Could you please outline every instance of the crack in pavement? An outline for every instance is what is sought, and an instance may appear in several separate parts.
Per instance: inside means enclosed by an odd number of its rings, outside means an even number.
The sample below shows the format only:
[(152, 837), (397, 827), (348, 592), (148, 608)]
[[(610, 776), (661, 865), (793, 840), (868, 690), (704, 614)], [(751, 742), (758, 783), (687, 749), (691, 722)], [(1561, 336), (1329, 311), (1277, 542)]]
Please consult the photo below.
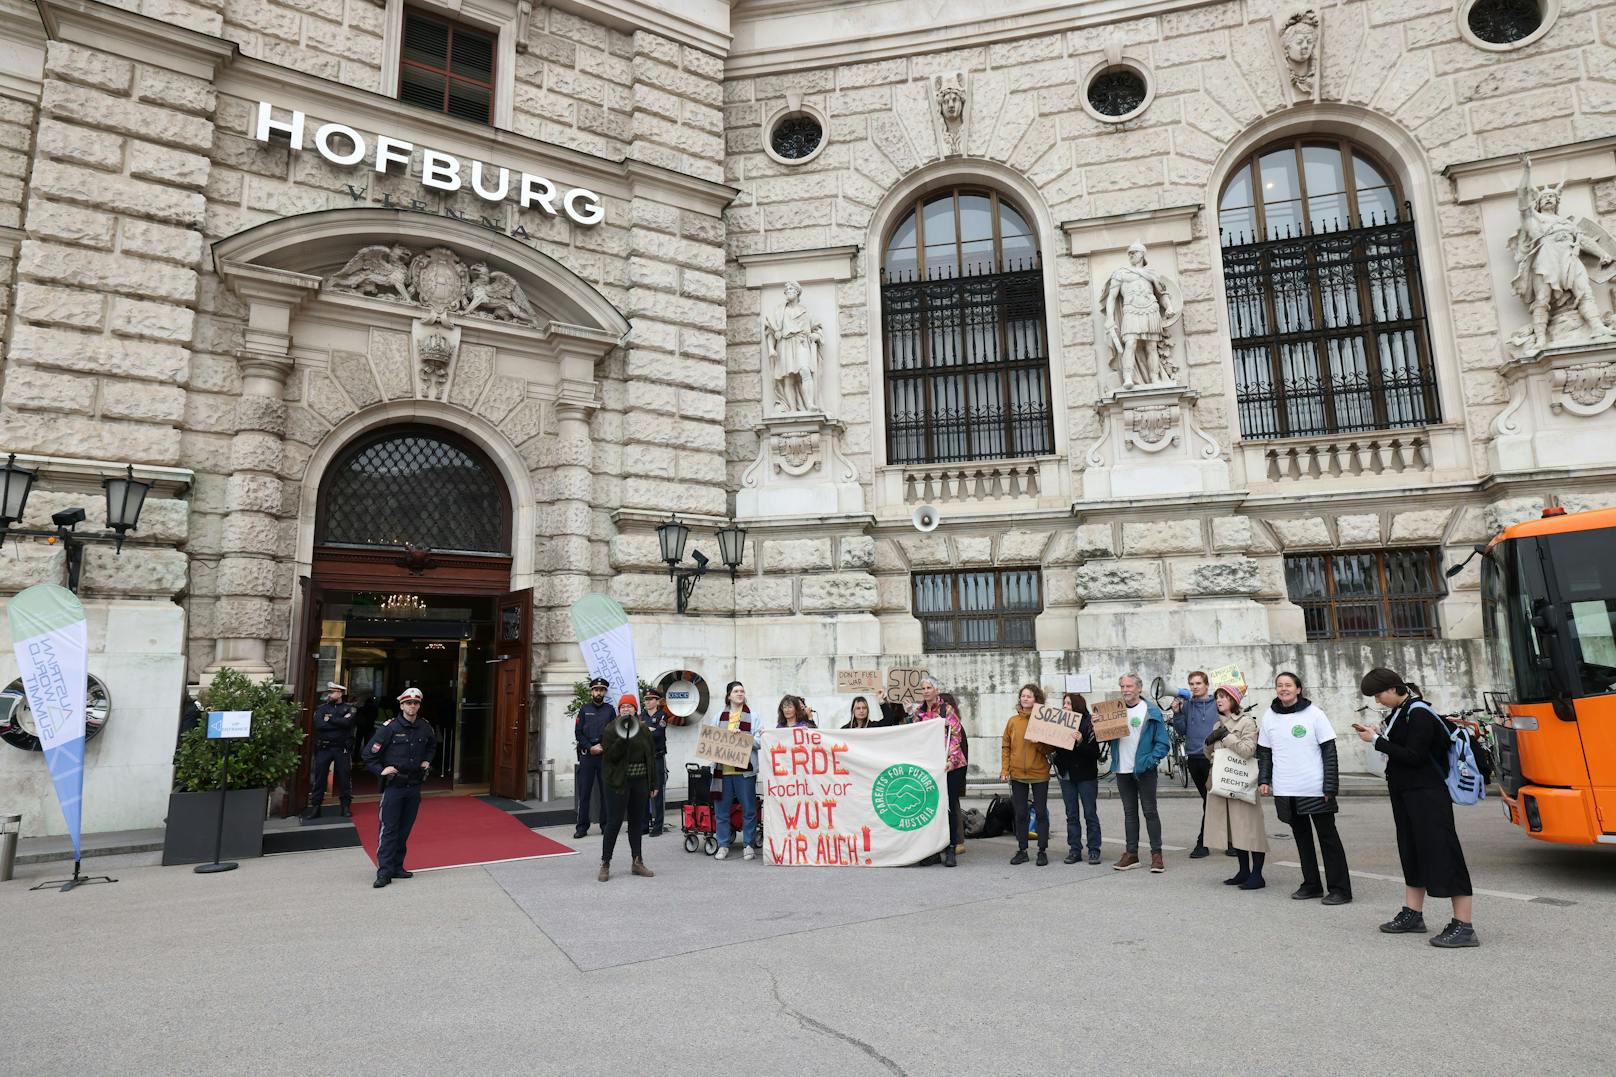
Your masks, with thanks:
[(769, 977), (773, 995), (782, 1012), (798, 1022), (804, 1029), (830, 1036), (859, 1049), (897, 1077), (907, 1077), (906, 1071), (894, 1061), (864, 1041), (814, 1019), (788, 1006), (781, 996), (778, 981), (772, 970), (764, 969)]

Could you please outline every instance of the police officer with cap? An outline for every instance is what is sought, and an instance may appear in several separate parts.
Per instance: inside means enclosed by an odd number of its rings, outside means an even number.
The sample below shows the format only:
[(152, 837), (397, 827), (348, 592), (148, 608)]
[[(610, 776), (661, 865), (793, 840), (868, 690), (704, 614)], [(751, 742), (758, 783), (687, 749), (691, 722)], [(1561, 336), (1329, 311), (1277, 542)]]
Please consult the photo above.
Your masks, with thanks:
[[(597, 787), (604, 789), (602, 782), (601, 738), (607, 726), (616, 716), (616, 711), (605, 699), (610, 684), (607, 678), (596, 676), (589, 683), (590, 700), (579, 708), (575, 721), (575, 736), (578, 762), (576, 790), (578, 806), (574, 839), (581, 839), (587, 834), (590, 824), (591, 800)], [(602, 819), (602, 833), (606, 822), (603, 802)]]
[(401, 713), (376, 729), (366, 747), (363, 758), (367, 767), (382, 778), (384, 789), (379, 813), (380, 827), (378, 838), (376, 888), (384, 887), (394, 878), (411, 878), (414, 873), (404, 870), (407, 840), (420, 807), (422, 784), (427, 778), (438, 739), (430, 724), (419, 718), (423, 696), (420, 690), (412, 687), (404, 690), (398, 698)]
[(335, 767), (342, 817), (351, 817), (352, 786), (350, 756), (357, 715), (355, 705), (342, 702), (346, 687), (334, 682), (327, 682), (327, 700), (316, 707), (313, 717), (313, 731), (315, 750), (311, 780), (309, 806), (302, 818), (313, 819), (321, 817), (330, 768)]

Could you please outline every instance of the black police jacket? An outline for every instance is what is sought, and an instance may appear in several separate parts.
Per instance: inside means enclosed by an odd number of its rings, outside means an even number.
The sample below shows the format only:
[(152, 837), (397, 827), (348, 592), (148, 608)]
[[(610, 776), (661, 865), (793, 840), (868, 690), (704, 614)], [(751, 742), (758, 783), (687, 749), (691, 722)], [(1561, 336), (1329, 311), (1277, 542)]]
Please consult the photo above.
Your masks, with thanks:
[(577, 753), (580, 759), (589, 753), (589, 748), (601, 742), (601, 737), (605, 728), (616, 716), (616, 710), (612, 705), (604, 701), (598, 704), (591, 700), (580, 707), (575, 720), (575, 736)]
[(313, 733), (317, 746), (350, 748), (357, 718), (356, 705), (345, 703), (333, 703), (327, 702), (316, 706), (313, 717)]
[(366, 745), (363, 754), (363, 761), (367, 768), (379, 776), (388, 765), (397, 768), (398, 774), (393, 780), (399, 784), (408, 785), (419, 784), (426, 776), (421, 763), (431, 761), (435, 754), (438, 740), (436, 733), (427, 721), (419, 718), (413, 724), (401, 717), (394, 717), (377, 728)]

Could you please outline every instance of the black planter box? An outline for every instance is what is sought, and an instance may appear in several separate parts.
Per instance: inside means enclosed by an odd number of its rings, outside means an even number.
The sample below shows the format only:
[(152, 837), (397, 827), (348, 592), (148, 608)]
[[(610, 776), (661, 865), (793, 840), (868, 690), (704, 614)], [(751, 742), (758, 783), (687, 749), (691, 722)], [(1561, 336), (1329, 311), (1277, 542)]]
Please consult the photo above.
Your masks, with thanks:
[[(170, 795), (162, 863), (167, 866), (213, 862), (219, 822), (220, 793), (216, 792), (174, 792)], [(267, 806), (267, 788), (226, 791), (220, 857), (226, 861), (260, 857), (262, 853), (264, 824)]]

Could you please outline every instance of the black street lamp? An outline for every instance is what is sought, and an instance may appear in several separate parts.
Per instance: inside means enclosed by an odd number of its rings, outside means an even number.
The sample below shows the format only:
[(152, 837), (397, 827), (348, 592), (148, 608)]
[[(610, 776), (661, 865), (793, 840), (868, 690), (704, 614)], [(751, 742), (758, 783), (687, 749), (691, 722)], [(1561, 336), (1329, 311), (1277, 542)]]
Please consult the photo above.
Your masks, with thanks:
[[(698, 550), (693, 550), (691, 555), (696, 563), (695, 569), (679, 569), (690, 529), (671, 514), (669, 519), (657, 528), (661, 557), (668, 564), (670, 578), (676, 581), (676, 609), (679, 614), (688, 613), (689, 598), (697, 581), (705, 574), (710, 559)], [(716, 535), (720, 546), (722, 559), (734, 580), (744, 554), (745, 529), (739, 527), (732, 521), (728, 527), (719, 530)]]
[(111, 534), (80, 534), (74, 529), (88, 517), (83, 507), (67, 508), (51, 515), (55, 530), (13, 529), (12, 525), (21, 521), (28, 496), (39, 473), (15, 466), (16, 455), (11, 453), (4, 467), (0, 467), (0, 546), (7, 535), (45, 538), (61, 543), (66, 551), (69, 590), (77, 594), (82, 566), (84, 544), (94, 542), (111, 543), (120, 552), (128, 531), (135, 530), (151, 483), (135, 479), (132, 465), (126, 465), (125, 475), (103, 478), (102, 483), (107, 502), (106, 518)]

